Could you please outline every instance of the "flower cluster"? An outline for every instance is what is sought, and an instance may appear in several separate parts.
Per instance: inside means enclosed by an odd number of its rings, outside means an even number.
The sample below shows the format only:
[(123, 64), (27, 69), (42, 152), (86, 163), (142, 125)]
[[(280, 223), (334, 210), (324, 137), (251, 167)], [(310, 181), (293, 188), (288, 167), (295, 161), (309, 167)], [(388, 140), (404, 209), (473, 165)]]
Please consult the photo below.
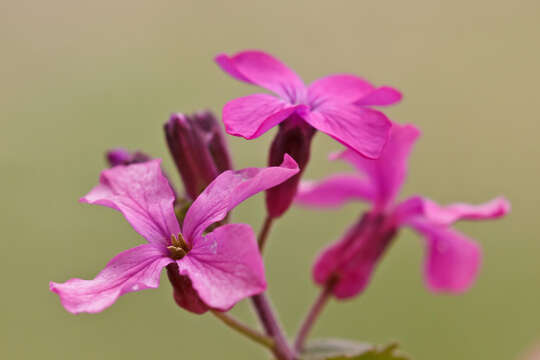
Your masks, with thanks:
[[(431, 291), (457, 293), (469, 289), (477, 275), (481, 261), (481, 248), (465, 235), (450, 227), (457, 221), (499, 218), (509, 211), (509, 203), (502, 196), (482, 205), (454, 204), (442, 206), (424, 197), (414, 196), (398, 202), (397, 197), (406, 177), (408, 157), (420, 133), (414, 126), (394, 123), (381, 111), (373, 108), (391, 105), (400, 101), (402, 96), (398, 90), (387, 86), (378, 87), (355, 75), (343, 74), (327, 76), (306, 86), (298, 75), (274, 57), (261, 51), (244, 51), (231, 56), (220, 54), (215, 59), (220, 68), (235, 79), (267, 89), (275, 95), (259, 93), (232, 100), (223, 107), (222, 120), (228, 134), (253, 140), (276, 126), (277, 132), (269, 150), (268, 167), (235, 170), (218, 119), (208, 111), (187, 115), (179, 113), (172, 114), (164, 129), (167, 144), (184, 186), (184, 192), (174, 190), (169, 176), (162, 170), (161, 161), (141, 152), (113, 149), (106, 154), (109, 168), (102, 171), (98, 185), (79, 201), (105, 206), (119, 211), (146, 242), (116, 255), (93, 280), (72, 279), (62, 283), (50, 282), (50, 289), (58, 294), (65, 309), (72, 313), (97, 313), (110, 306), (124, 293), (158, 287), (162, 270), (166, 267), (175, 302), (181, 307), (198, 315), (210, 311), (234, 329), (267, 347), (281, 360), (298, 359), (304, 349), (307, 336), (325, 302), (330, 298), (343, 299), (355, 296), (365, 290), (378, 263), (403, 226), (411, 227), (426, 239), (425, 280)], [(294, 347), (288, 343), (265, 293), (267, 287), (262, 256), (263, 247), (273, 221), (282, 216), (293, 203), (316, 207), (336, 207), (352, 200), (366, 201), (372, 205), (345, 233), (341, 239), (321, 252), (313, 267), (313, 280), (322, 287), (322, 292), (300, 329)], [(358, 173), (335, 174), (321, 181), (300, 181), (309, 160), (312, 139), (318, 131), (325, 133), (343, 145), (346, 149), (330, 157), (350, 163)], [(262, 191), (266, 192), (266, 218), (258, 240), (250, 225), (229, 223), (228, 213), (246, 199)], [(250, 297), (265, 333), (260, 333), (226, 314), (238, 301)]]

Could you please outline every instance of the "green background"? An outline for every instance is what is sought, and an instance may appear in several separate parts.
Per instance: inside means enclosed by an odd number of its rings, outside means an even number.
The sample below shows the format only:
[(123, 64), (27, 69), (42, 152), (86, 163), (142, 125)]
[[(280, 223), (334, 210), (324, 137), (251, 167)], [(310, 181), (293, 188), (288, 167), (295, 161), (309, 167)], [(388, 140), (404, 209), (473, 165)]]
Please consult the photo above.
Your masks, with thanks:
[[(190, 112), (205, 107), (218, 112), (226, 101), (258, 90), (225, 76), (212, 61), (214, 54), (258, 47), (274, 54), (294, 68), (307, 82), (333, 72), (353, 72), (379, 84), (395, 85), (405, 93), (404, 102), (386, 112), (397, 122), (417, 124), (424, 132), (413, 154), (404, 195), (421, 193), (443, 203), (455, 201), (481, 202), (503, 193), (512, 201), (513, 211), (504, 221), (460, 224), (459, 228), (481, 243), (485, 256), (482, 271), (474, 288), (464, 296), (433, 295), (424, 288), (421, 275), (423, 244), (417, 235), (405, 229), (378, 269), (366, 294), (350, 302), (332, 302), (314, 331), (314, 335), (352, 338), (381, 343), (396, 340), (418, 360), (513, 359), (540, 337), (540, 242), (538, 238), (539, 164), (538, 129), (540, 4), (537, 0), (373, 1), (116, 1), (7, 1), (0, 4), (0, 97), (1, 287), (0, 358), (8, 359), (265, 359), (262, 350), (231, 332), (210, 315), (196, 316), (176, 308), (164, 273), (160, 289), (126, 295), (101, 314), (72, 316), (61, 307), (57, 297), (48, 291), (48, 280), (64, 281), (71, 277), (91, 278), (117, 253), (143, 241), (120, 215), (111, 210), (79, 204), (76, 200), (96, 184), (105, 149), (116, 146), (140, 149), (163, 159), (165, 166), (178, 181), (165, 145), (161, 127), (172, 111)], [(270, 294), (290, 335), (317, 292), (310, 280), (310, 264), (320, 248), (338, 237), (366, 206), (355, 204), (331, 213), (294, 209), (274, 228), (266, 256)], [(255, 141), (229, 138), (237, 167), (264, 165), (273, 131)], [(323, 134), (316, 135), (308, 176), (316, 178), (345, 167), (328, 163), (325, 154), (340, 147)], [(258, 229), (264, 210), (261, 195), (240, 206), (233, 217)], [(246, 302), (234, 308), (235, 314), (249, 321), (254, 318)]]

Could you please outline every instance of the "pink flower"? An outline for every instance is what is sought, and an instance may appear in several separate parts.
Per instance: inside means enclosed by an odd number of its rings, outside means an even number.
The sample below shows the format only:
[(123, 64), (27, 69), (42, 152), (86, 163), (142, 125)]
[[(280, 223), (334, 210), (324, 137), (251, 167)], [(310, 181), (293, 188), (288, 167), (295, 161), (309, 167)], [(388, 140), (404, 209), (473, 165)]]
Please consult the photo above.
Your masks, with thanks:
[(72, 279), (64, 283), (50, 283), (50, 289), (58, 294), (63, 305), (69, 312), (76, 313), (84, 312), (93, 313), (100, 312), (114, 303), (119, 296), (129, 292), (158, 287), (161, 270), (167, 265), (170, 277), (172, 269), (177, 271), (176, 275), (185, 286), (179, 291), (175, 285), (175, 300), (190, 311), (201, 313), (210, 308), (225, 311), (244, 298), (263, 292), (266, 287), (263, 264), (252, 229), (246, 224), (233, 224), (225, 225), (205, 234), (205, 230), (214, 223), (224, 219), (228, 212), (247, 198), (259, 192), (283, 182), (298, 172), (297, 163), (286, 155), (280, 167), (254, 168), (223, 172), (201, 193), (188, 210), (181, 230), (173, 209), (174, 195), (160, 168), (161, 159), (127, 166), (120, 165), (102, 172), (99, 184), (82, 198), (81, 202), (106, 206), (120, 211), (137, 232), (149, 242), (117, 254), (93, 280)]
[(414, 143), (419, 135), (419, 131), (413, 126), (409, 125), (404, 126), (393, 124), (389, 141), (378, 160), (368, 160), (348, 149), (334, 157), (348, 161), (362, 174), (339, 174), (317, 183), (302, 183), (296, 201), (301, 204), (324, 207), (338, 206), (352, 200), (366, 201), (372, 204), (372, 208), (359, 222), (352, 226), (342, 239), (322, 252), (315, 264), (313, 271), (315, 281), (319, 284), (327, 284), (333, 281), (333, 294), (339, 298), (352, 297), (365, 289), (376, 265), (401, 226), (408, 226), (420, 233), (426, 240), (425, 278), (428, 287), (435, 292), (446, 292), (459, 293), (468, 289), (472, 284), (477, 274), (481, 261), (481, 252), (479, 246), (463, 234), (451, 228), (452, 224), (459, 220), (481, 220), (501, 217), (509, 211), (510, 206), (506, 199), (500, 197), (482, 205), (471, 205), (459, 203), (441, 207), (427, 198), (415, 196), (400, 202), (395, 200), (406, 177), (408, 157)]
[(391, 123), (383, 113), (369, 107), (395, 104), (401, 99), (401, 94), (396, 90), (385, 86), (377, 88), (362, 78), (347, 74), (332, 75), (320, 79), (306, 86), (297, 74), (272, 56), (260, 51), (244, 51), (231, 56), (220, 54), (215, 59), (219, 66), (230, 75), (238, 80), (259, 86), (272, 92), (278, 97), (261, 93), (239, 98), (229, 102), (224, 106), (222, 115), (226, 130), (229, 134), (250, 139), (256, 138), (275, 126), (279, 125), (279, 129), (272, 143), (269, 156), (269, 166), (278, 165), (286, 152), (292, 156), (300, 167), (300, 172), (286, 182), (268, 191), (266, 195), (266, 203), (269, 216), (273, 218), (281, 216), (290, 206), (295, 196), (301, 175), (309, 160), (311, 143), (315, 130), (319, 130), (369, 158), (378, 158), (387, 140)]
[(244, 51), (231, 56), (220, 54), (215, 59), (218, 65), (227, 73), (238, 80), (259, 86), (274, 93), (277, 97), (262, 93), (242, 97), (228, 102), (223, 109), (223, 121), (229, 134), (250, 139), (256, 138), (287, 119), (300, 120), (327, 134), (363, 155), (370, 158), (377, 158), (386, 142), (391, 123), (382, 112), (369, 108), (369, 106), (386, 106), (398, 102), (402, 96), (397, 90), (385, 86), (377, 88), (362, 78), (347, 74), (332, 75), (320, 79), (306, 86), (297, 74), (277, 59), (261, 51)]

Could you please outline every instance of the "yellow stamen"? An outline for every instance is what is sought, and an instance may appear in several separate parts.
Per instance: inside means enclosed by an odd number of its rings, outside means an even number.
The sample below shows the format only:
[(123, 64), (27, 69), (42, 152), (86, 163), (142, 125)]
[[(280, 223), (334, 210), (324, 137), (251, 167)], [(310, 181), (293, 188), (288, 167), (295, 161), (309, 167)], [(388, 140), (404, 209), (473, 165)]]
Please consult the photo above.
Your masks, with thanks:
[(170, 257), (174, 259), (178, 260), (182, 258), (190, 251), (190, 247), (189, 246), (184, 239), (182, 235), (182, 234), (177, 235), (179, 236), (171, 235), (171, 245), (166, 248), (169, 250)]

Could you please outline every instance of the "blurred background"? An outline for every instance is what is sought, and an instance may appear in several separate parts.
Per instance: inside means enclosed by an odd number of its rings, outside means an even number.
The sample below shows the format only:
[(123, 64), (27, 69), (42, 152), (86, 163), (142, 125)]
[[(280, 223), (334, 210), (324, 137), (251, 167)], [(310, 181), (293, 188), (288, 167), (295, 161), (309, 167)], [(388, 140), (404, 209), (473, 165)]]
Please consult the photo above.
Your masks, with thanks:
[[(504, 193), (513, 204), (513, 212), (501, 221), (460, 224), (459, 228), (481, 243), (486, 258), (474, 289), (462, 296), (433, 295), (424, 288), (422, 277), (423, 242), (414, 232), (403, 231), (377, 271), (367, 293), (351, 302), (332, 302), (314, 331), (316, 337), (342, 337), (380, 343), (398, 340), (405, 351), (419, 360), (514, 359), (540, 337), (540, 242), (538, 238), (539, 162), (538, 84), (540, 80), (540, 2), (535, 0), (375, 1), (127, 1), (7, 0), (0, 3), (0, 169), (1, 217), (0, 270), (2, 281), (0, 336), (0, 357), (6, 359), (194, 359), (263, 359), (267, 356), (255, 345), (227, 329), (211, 316), (196, 316), (175, 307), (165, 273), (159, 290), (128, 294), (101, 314), (72, 316), (62, 308), (56, 295), (48, 291), (48, 281), (64, 281), (72, 277), (93, 278), (115, 254), (143, 241), (116, 211), (79, 204), (76, 200), (96, 184), (106, 148), (121, 146), (144, 151), (163, 160), (180, 187), (161, 132), (170, 112), (191, 112), (204, 107), (219, 113), (225, 101), (257, 91), (224, 75), (212, 61), (214, 54), (252, 48), (264, 49), (282, 59), (308, 82), (331, 72), (355, 72), (379, 85), (392, 85), (404, 91), (404, 102), (386, 112), (396, 122), (417, 124), (424, 132), (411, 157), (409, 175), (403, 196), (419, 192), (442, 203), (457, 201), (481, 202)], [(310, 279), (310, 265), (321, 247), (337, 238), (365, 207), (356, 203), (334, 212), (318, 212), (295, 208), (277, 224), (272, 233), (266, 257), (270, 294), (290, 335), (318, 291)], [(251, 142), (229, 136), (237, 167), (264, 166), (273, 131)], [(323, 134), (317, 134), (307, 177), (319, 178), (344, 166), (327, 162), (326, 155), (340, 146)], [(262, 195), (240, 206), (232, 218), (259, 227), (264, 211)], [(255, 324), (247, 302), (233, 309), (236, 315)]]

